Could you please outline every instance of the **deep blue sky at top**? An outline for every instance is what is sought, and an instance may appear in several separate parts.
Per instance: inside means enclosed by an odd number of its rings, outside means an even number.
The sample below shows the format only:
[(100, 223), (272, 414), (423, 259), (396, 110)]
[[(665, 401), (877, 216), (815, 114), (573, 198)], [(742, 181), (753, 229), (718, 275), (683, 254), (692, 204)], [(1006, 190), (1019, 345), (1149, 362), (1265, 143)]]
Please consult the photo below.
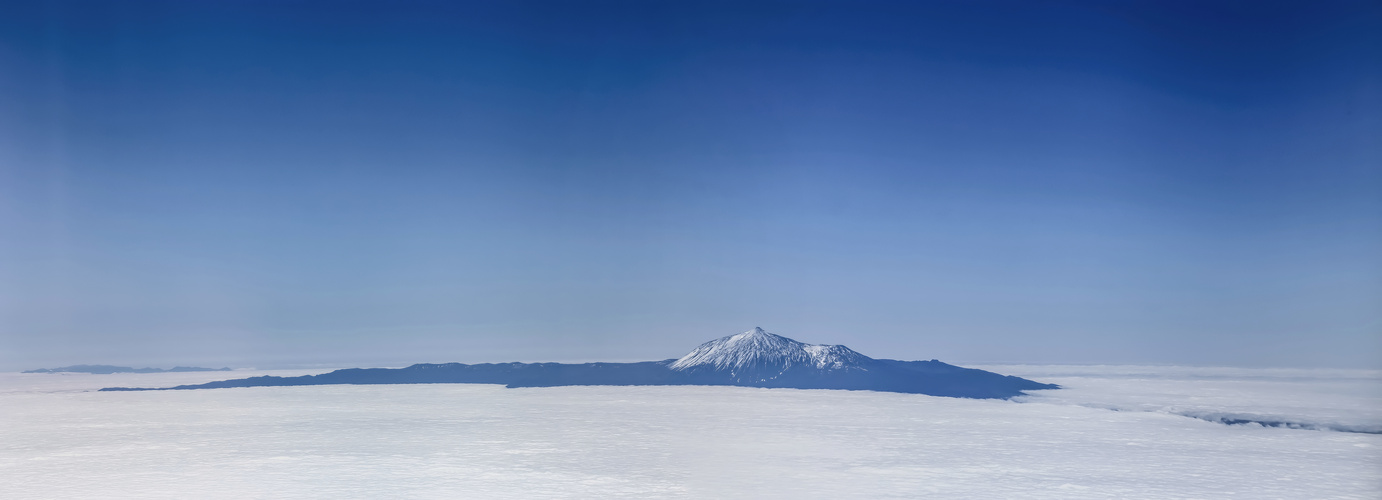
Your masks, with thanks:
[(1382, 366), (1382, 5), (1375, 2), (341, 2), (7, 2), (0, 6), (0, 369), (83, 362), (257, 364), (612, 359), (655, 359), (679, 355), (701, 341), (758, 326), (805, 341), (842, 343), (878, 357), (975, 361)]

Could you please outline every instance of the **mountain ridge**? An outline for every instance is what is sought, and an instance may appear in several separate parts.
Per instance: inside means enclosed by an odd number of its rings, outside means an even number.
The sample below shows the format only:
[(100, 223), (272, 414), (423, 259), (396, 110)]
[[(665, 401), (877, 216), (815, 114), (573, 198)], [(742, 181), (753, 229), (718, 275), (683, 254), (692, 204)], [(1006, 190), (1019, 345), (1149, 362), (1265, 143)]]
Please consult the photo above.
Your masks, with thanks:
[(509, 388), (587, 385), (720, 385), (771, 388), (866, 390), (954, 397), (1006, 399), (1023, 394), (1025, 390), (1055, 389), (1059, 386), (991, 372), (951, 365), (938, 361), (903, 361), (871, 358), (841, 345), (807, 344), (756, 329), (706, 342), (680, 358), (632, 363), (593, 363), (575, 364), (553, 363), (416, 364), (405, 368), (351, 368), (322, 374), (293, 377), (265, 376), (163, 388), (105, 388), (100, 391), (211, 389), (216, 388), (348, 384), (485, 383), (502, 384)]
[(787, 365), (798, 364), (814, 365), (817, 369), (846, 369), (857, 367), (861, 361), (871, 359), (842, 345), (829, 345), (807, 344), (767, 332), (758, 326), (749, 331), (716, 339), (702, 344), (669, 366), (672, 370), (689, 370), (704, 367), (713, 367), (717, 369), (741, 369), (761, 363), (781, 362)]

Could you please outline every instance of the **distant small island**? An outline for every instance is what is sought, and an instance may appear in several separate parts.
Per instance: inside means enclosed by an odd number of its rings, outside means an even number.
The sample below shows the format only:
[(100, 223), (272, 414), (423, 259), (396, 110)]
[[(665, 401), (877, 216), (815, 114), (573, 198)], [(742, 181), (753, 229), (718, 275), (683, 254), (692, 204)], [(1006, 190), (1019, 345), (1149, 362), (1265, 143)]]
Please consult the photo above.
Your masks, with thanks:
[(74, 365), (64, 367), (28, 370), (21, 373), (78, 373), (101, 374), (126, 373), (154, 373), (177, 372), (196, 372), (231, 371), (231, 368), (225, 367), (217, 369), (200, 367), (191, 367), (177, 366), (170, 369), (152, 368), (137, 368), (107, 365)]
[(407, 384), (462, 383), (501, 384), (511, 388), (586, 385), (639, 386), (690, 385), (720, 385), (769, 388), (867, 390), (953, 397), (1005, 399), (1021, 395), (1027, 390), (1058, 389), (1057, 385), (946, 364), (939, 361), (904, 361), (870, 358), (841, 345), (807, 344), (756, 329), (706, 342), (682, 358), (632, 363), (584, 363), (418, 364), (398, 369), (345, 369), (323, 374), (292, 377), (264, 376), (163, 388), (108, 387), (100, 391), (174, 390), (347, 384)]

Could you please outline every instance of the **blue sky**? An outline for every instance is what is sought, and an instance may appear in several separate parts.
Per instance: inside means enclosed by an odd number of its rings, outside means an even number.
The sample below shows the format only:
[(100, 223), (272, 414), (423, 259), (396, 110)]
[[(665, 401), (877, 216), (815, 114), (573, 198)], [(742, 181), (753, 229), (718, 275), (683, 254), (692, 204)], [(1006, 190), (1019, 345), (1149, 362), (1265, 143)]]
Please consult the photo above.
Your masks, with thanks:
[(1376, 3), (1066, 2), (374, 2), (9, 2), (0, 7), (0, 369), (23, 369), (80, 362), (152, 365), (404, 364), (425, 361), (634, 360), (676, 357), (705, 340), (758, 326), (804, 341), (845, 344), (874, 357), (963, 361), (1382, 367), (1382, 10)]

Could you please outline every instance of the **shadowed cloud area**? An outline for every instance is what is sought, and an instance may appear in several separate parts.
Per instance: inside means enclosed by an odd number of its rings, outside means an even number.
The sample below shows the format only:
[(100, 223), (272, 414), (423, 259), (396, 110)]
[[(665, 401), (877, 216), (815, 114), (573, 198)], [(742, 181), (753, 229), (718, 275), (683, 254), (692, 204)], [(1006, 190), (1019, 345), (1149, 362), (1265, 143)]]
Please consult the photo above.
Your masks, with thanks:
[(91, 363), (127, 366), (401, 366), (421, 362), (652, 360), (715, 335), (762, 323), (807, 341), (830, 340), (887, 358), (983, 362), (1375, 367), (1382, 363), (1382, 79), (1382, 7), (1376, 2), (374, 2), (27, 1), (0, 4), (0, 371)]
[(210, 368), (177, 366), (169, 369), (153, 368), (148, 367), (139, 368), (104, 365), (74, 365), (70, 366), (47, 369), (40, 369), (26, 370), (22, 373), (79, 373), (102, 374), (125, 373), (149, 373), (182, 372), (225, 371), (232, 371), (227, 367), (216, 369)]

